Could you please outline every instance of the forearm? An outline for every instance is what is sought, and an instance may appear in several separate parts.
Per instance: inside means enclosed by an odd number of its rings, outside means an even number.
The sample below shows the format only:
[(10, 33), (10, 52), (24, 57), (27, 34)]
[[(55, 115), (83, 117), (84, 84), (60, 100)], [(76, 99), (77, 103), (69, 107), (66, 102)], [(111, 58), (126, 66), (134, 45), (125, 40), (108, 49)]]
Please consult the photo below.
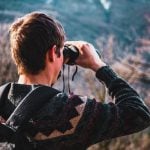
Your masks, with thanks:
[[(126, 135), (140, 131), (150, 125), (150, 113), (147, 107), (135, 90), (126, 82), (117, 75), (110, 67), (106, 66), (97, 70), (96, 75), (96, 76), (99, 80), (105, 84), (111, 97), (114, 98), (115, 102), (116, 103), (112, 103), (104, 104), (100, 102), (95, 102), (95, 100), (89, 100), (88, 103), (88, 107), (92, 107), (89, 110), (93, 109), (92, 116), (89, 120), (91, 120), (91, 124), (86, 125), (92, 130), (89, 134), (89, 145), (94, 144), (101, 141), (110, 139), (112, 138)], [(90, 127), (92, 123), (93, 127)]]
[[(118, 115), (122, 115), (121, 118), (122, 120), (122, 117), (130, 118), (130, 119), (132, 118), (133, 120), (136, 118), (133, 118), (131, 113), (133, 113), (136, 115), (133, 115), (134, 116), (140, 119), (139, 124), (138, 126), (142, 125), (142, 120), (143, 122), (143, 129), (145, 125), (146, 126), (150, 125), (150, 114), (149, 110), (137, 92), (125, 81), (116, 74), (110, 67), (106, 66), (101, 68), (96, 72), (96, 77), (102, 82), (105, 84), (111, 97), (115, 99), (115, 104), (119, 111), (120, 111)], [(128, 117), (131, 115), (131, 117)], [(128, 114), (125, 114), (126, 113)]]
[(137, 92), (124, 80), (120, 77), (108, 66), (105, 66), (101, 68), (96, 72), (96, 76), (99, 80), (101, 82), (108, 88), (109, 95), (113, 98), (115, 97), (115, 103), (119, 102), (121, 100), (122, 102), (123, 98), (122, 100), (123, 95), (125, 98), (126, 96), (130, 98), (130, 97), (135, 96), (139, 99), (140, 99), (140, 102), (142, 101), (142, 104), (143, 102), (141, 99), (141, 98)]

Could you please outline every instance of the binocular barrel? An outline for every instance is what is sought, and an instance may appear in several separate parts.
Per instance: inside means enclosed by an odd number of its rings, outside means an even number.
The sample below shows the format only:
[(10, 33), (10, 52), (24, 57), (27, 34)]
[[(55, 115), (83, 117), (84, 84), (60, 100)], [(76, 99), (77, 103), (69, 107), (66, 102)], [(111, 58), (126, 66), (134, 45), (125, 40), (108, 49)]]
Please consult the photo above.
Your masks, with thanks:
[[(63, 53), (64, 59), (64, 63), (70, 65), (74, 65), (77, 58), (78, 58), (79, 54), (79, 50), (76, 46), (72, 45), (65, 45), (64, 48)], [(101, 58), (101, 55), (97, 49), (96, 51), (100, 58)]]

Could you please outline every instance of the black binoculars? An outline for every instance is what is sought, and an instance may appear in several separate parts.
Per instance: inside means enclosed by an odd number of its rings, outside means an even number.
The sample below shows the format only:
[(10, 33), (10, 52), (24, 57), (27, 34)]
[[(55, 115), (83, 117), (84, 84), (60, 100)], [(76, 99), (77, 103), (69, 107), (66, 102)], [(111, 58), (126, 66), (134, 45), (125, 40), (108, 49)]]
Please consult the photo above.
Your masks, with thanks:
[(64, 48), (63, 53), (64, 59), (64, 63), (65, 63), (69, 65), (74, 65), (77, 58), (78, 58), (79, 54), (79, 50), (76, 46), (72, 45), (65, 45)]
[[(64, 46), (63, 54), (64, 58), (64, 63), (70, 65), (74, 65), (77, 58), (78, 58), (79, 54), (79, 50), (76, 46), (72, 45), (68, 45), (70, 44)], [(96, 51), (100, 58), (101, 58), (101, 56), (98, 50), (96, 50)]]

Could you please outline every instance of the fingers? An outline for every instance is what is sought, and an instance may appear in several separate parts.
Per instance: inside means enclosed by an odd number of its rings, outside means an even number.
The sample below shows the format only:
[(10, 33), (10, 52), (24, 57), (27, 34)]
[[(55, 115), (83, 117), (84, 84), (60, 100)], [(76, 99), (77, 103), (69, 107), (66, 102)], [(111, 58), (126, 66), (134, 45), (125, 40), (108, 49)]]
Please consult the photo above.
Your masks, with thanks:
[(66, 41), (65, 44), (69, 44), (76, 45), (80, 46), (87, 43), (86, 41)]
[(79, 56), (76, 61), (76, 64), (80, 66), (85, 68), (89, 68), (93, 70), (94, 71), (95, 71), (102, 66), (106, 64), (100, 59), (100, 58), (96, 51), (96, 50), (93, 45), (87, 42), (83, 41), (66, 41), (65, 44), (70, 44), (76, 46), (79, 50), (80, 55)]
[(85, 43), (86, 44), (88, 43), (84, 41), (66, 41), (65, 44), (70, 44), (75, 46), (79, 48), (80, 49), (82, 49), (82, 47)]
[(93, 45), (85, 41), (66, 41), (65, 44), (73, 45), (77, 47), (78, 48), (81, 55), (86, 51), (89, 49), (95, 49)]

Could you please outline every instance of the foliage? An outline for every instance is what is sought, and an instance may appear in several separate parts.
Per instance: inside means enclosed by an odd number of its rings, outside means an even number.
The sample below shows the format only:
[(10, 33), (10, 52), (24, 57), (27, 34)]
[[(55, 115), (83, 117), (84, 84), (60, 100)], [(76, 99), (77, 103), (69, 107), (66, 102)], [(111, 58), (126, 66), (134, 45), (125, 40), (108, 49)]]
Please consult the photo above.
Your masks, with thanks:
[[(134, 53), (131, 53), (130, 50), (131, 49), (130, 45), (124, 46), (118, 39), (117, 41), (116, 37), (112, 34), (106, 37), (101, 37), (97, 39), (98, 46), (102, 51), (103, 59), (111, 65), (114, 69), (119, 74), (135, 87), (138, 91), (147, 104), (150, 106), (150, 95), (149, 91), (150, 87), (150, 65), (148, 61), (150, 57), (147, 49), (150, 47), (150, 43), (149, 39), (145, 36), (146, 37), (139, 37), (136, 44)], [(144, 131), (136, 134), (115, 139), (97, 144), (89, 148), (88, 150), (135, 150), (133, 149), (140, 150), (149, 150), (150, 146), (150, 128)], [(106, 99), (111, 99), (106, 94), (106, 90), (103, 85), (97, 83), (97, 81), (94, 77), (94, 75), (91, 71), (87, 70), (83, 71), (80, 67), (78, 75), (74, 81), (77, 83), (71, 82), (71, 87), (73, 92), (77, 93), (90, 96), (91, 95), (102, 101)], [(9, 26), (8, 24), (1, 24), (0, 27), (0, 66), (1, 64), (0, 71), (0, 84), (10, 81), (17, 81), (17, 72), (15, 66), (12, 61), (10, 54), (10, 49), (8, 40), (9, 36), (7, 31)], [(56, 86), (60, 88), (60, 80)], [(67, 79), (67, 73), (65, 73), (65, 79)], [(73, 72), (73, 68), (72, 70), (71, 72)]]
[(15, 65), (12, 62), (12, 61), (10, 53), (10, 48), (8, 38), (8, 25), (6, 24), (1, 24), (0, 27), (0, 84), (1, 84), (11, 81), (16, 81), (17, 77), (17, 73)]

